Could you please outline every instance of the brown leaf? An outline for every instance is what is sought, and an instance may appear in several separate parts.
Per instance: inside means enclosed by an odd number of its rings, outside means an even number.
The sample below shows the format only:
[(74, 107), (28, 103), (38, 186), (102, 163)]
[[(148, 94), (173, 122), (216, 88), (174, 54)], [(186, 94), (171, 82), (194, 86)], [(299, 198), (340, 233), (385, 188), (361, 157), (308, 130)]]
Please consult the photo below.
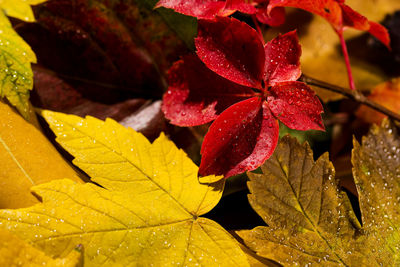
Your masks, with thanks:
[(261, 174), (249, 173), (250, 204), (269, 226), (237, 232), (247, 246), (263, 257), (274, 260), (284, 265), (298, 265), (320, 264), (324, 266), (393, 266), (399, 264), (400, 237), (399, 228), (400, 172), (400, 143), (397, 129), (386, 121), (381, 128), (375, 126), (364, 140), (361, 147), (355, 140), (353, 154), (353, 170), (360, 199), (363, 227), (356, 218), (346, 194), (340, 191), (334, 176), (335, 172), (327, 154), (322, 155), (315, 163), (309, 145), (301, 145), (294, 139), (287, 136), (282, 139), (272, 157), (263, 164)]

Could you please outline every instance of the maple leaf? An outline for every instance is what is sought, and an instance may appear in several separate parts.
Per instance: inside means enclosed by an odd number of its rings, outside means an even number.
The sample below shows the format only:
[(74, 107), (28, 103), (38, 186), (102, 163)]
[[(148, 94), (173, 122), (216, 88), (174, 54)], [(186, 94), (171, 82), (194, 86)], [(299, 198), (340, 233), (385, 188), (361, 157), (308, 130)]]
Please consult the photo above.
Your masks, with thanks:
[(199, 19), (213, 19), (218, 16), (225, 17), (230, 15), (237, 11), (246, 14), (255, 15), (260, 22), (273, 26), (281, 25), (284, 22), (285, 16), (284, 8), (278, 7), (269, 12), (267, 8), (269, 1), (261, 0), (248, 1), (240, 0), (208, 0), (204, 1), (194, 0), (161, 0), (157, 3), (156, 8), (161, 7), (170, 8), (177, 12), (190, 16), (196, 17)]
[(301, 50), (295, 31), (276, 37), (264, 46), (256, 31), (246, 24), (232, 18), (217, 18), (216, 21), (199, 20), (198, 36), (195, 43), (200, 60), (193, 56), (187, 56), (174, 64), (169, 73), (169, 89), (164, 95), (162, 108), (166, 116), (172, 123), (182, 126), (194, 126), (214, 120), (202, 144), (202, 161), (200, 167), (200, 175), (222, 174), (226, 177), (257, 168), (261, 164), (272, 154), (278, 140), (278, 119), (290, 128), (301, 130), (315, 129), (324, 130), (320, 114), (323, 110), (319, 101), (312, 91), (306, 84), (296, 81), (301, 74), (299, 60)]
[(80, 247), (77, 247), (77, 249), (73, 249), (65, 258), (58, 258), (54, 259), (48, 256), (41, 251), (33, 247), (29, 244), (10, 232), (0, 228), (0, 266), (26, 266), (37, 267), (41, 266), (60, 267), (75, 267), (82, 266), (82, 255)]
[[(89, 266), (110, 265), (126, 266), (147, 265), (176, 265), (189, 266), (198, 264), (208, 266), (217, 265), (231, 265), (248, 266), (246, 255), (241, 250), (237, 242), (220, 226), (215, 222), (199, 216), (211, 210), (218, 202), (221, 197), (224, 184), (223, 180), (213, 184), (200, 184), (197, 175), (198, 167), (180, 150), (162, 134), (152, 145), (144, 136), (109, 119), (104, 122), (92, 117), (83, 118), (47, 111), (41, 112), (57, 136), (57, 141), (75, 157), (74, 163), (91, 176), (93, 181), (101, 185), (102, 187), (89, 183), (82, 185), (69, 180), (59, 180), (33, 187), (33, 191), (43, 199), (43, 203), (25, 209), (0, 211), (0, 226), (9, 229), (23, 239), (29, 241), (49, 255), (57, 256), (62, 254), (74, 244), (82, 244), (84, 248), (84, 263)], [(209, 180), (216, 179), (210, 175)]]
[(1, 70), (0, 75), (1, 84), (0, 91), (0, 97), (6, 97), (11, 104), (15, 106), (18, 110), (26, 119), (30, 119), (29, 92), (33, 86), (33, 75), (31, 67), (31, 63), (36, 63), (36, 56), (28, 45), (14, 30), (9, 20), (6, 15), (30, 22), (34, 21), (33, 13), (29, 5), (38, 4), (45, 0), (32, 0), (28, 1), (20, 0), (6, 0), (0, 2), (0, 66)]
[(355, 215), (346, 193), (340, 190), (333, 166), (326, 153), (314, 162), (312, 152), (307, 144), (301, 145), (293, 138), (286, 136), (280, 142), (273, 156), (262, 165), (260, 174), (248, 173), (250, 180), (248, 184), (251, 193), (249, 197), (250, 204), (269, 226), (256, 227), (252, 230), (243, 230), (238, 232), (244, 243), (259, 255), (273, 260), (285, 265), (307, 265), (320, 264), (324, 266), (396, 266), (400, 263), (399, 204), (400, 189), (399, 185), (400, 169), (400, 140), (397, 127), (385, 120), (382, 127), (373, 126), (368, 135), (363, 138), (361, 146), (355, 139), (352, 157), (354, 177), (358, 192), (362, 219), (362, 226)]
[(344, 0), (319, 0), (315, 1), (305, 0), (269, 0), (268, 12), (272, 12), (273, 9), (279, 7), (292, 7), (299, 8), (323, 17), (329, 22), (337, 33), (341, 36), (345, 27), (350, 27), (358, 30), (367, 31), (378, 39), (390, 49), (390, 38), (386, 28), (376, 22), (370, 21), (365, 17), (360, 14), (344, 3)]
[(51, 181), (55, 179), (68, 178), (78, 182), (81, 181), (77, 174), (60, 155), (54, 147), (41, 132), (38, 128), (25, 120), (19, 115), (8, 105), (0, 101), (0, 117), (2, 118), (0, 122), (0, 185), (0, 208), (19, 208), (31, 206), (39, 202), (29, 191), (32, 186)]

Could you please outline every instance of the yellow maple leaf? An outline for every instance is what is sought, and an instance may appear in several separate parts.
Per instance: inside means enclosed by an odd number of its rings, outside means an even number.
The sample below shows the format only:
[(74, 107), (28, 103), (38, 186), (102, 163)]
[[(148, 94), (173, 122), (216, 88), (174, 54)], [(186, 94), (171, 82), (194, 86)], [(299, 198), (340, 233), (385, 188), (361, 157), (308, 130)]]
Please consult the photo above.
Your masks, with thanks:
[[(4, 210), (0, 212), (0, 224), (23, 238), (32, 242), (46, 253), (53, 256), (61, 256), (75, 244), (83, 244), (85, 252), (84, 261), (89, 266), (110, 265), (114, 266), (161, 265), (248, 266), (247, 258), (237, 243), (223, 228), (213, 221), (199, 216), (211, 210), (218, 202), (221, 196), (224, 184), (224, 179), (212, 184), (200, 184), (197, 177), (198, 167), (163, 134), (151, 144), (144, 136), (109, 119), (104, 122), (92, 117), (83, 118), (47, 111), (41, 112), (57, 136), (57, 141), (75, 157), (74, 163), (91, 176), (93, 181), (100, 184), (103, 188), (91, 183), (77, 184), (70, 180), (59, 180), (33, 187), (33, 191), (43, 198), (43, 204), (38, 204), (30, 208), (17, 210)], [(216, 180), (214, 176), (209, 176), (210, 181)]]
[(48, 256), (41, 251), (35, 248), (26, 242), (22, 240), (15, 235), (10, 232), (0, 228), (0, 266), (23, 266), (36, 267), (40, 266), (59, 267), (75, 267), (82, 266), (82, 257), (81, 250), (79, 246), (68, 254), (66, 258), (58, 258), (54, 259)]
[(78, 182), (80, 179), (76, 173), (60, 155), (54, 147), (40, 131), (21, 117), (6, 104), (0, 101), (0, 140), (0, 208), (19, 208), (31, 206), (39, 202), (30, 192), (30, 188), (34, 185), (36, 185), (56, 179), (63, 179), (68, 178)]
[(30, 117), (29, 92), (33, 86), (33, 73), (31, 67), (31, 63), (36, 63), (36, 57), (30, 47), (14, 30), (7, 16), (11, 16), (29, 22), (34, 22), (34, 17), (30, 4), (39, 4), (45, 0), (0, 0), (0, 29), (0, 79), (1, 83), (0, 90), (0, 97), (7, 97), (8, 101), (17, 108), (20, 113), (28, 120)]

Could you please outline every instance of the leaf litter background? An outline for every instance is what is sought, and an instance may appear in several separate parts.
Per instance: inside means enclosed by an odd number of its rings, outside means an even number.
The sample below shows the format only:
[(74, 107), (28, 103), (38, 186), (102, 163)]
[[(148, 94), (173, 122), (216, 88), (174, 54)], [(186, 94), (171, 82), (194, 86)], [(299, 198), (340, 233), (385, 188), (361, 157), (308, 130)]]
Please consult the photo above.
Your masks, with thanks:
[[(198, 163), (199, 149), (206, 127), (192, 128), (179, 128), (169, 125), (160, 111), (160, 102), (155, 100), (160, 98), (166, 87), (165, 74), (170, 65), (182, 55), (193, 49), (192, 42), (197, 23), (191, 18), (177, 18), (166, 10), (153, 12), (150, 7), (157, 1), (75, 1), (65, 1), (57, 0), (37, 7), (34, 12), (39, 24), (27, 24), (17, 20), (12, 20), (14, 27), (31, 46), (37, 55), (39, 64), (33, 66), (35, 86), (31, 99), (35, 106), (82, 116), (89, 114), (102, 119), (112, 117), (123, 124), (141, 131), (153, 141), (163, 130)], [(394, 10), (400, 8), (397, 1), (381, 0), (377, 1), (363, 1), (362, 6), (355, 1), (345, 2), (372, 20), (382, 21), (385, 17), (385, 23), (389, 28), (392, 40), (393, 50), (391, 54), (367, 35), (357, 35), (351, 32), (347, 35), (352, 63), (354, 67), (357, 85), (362, 89), (370, 90), (377, 84), (399, 74), (400, 33), (398, 33), (400, 17)], [(312, 132), (296, 133), (298, 140), (311, 142), (315, 157), (328, 150), (336, 169), (336, 178), (347, 191), (357, 195), (352, 179), (350, 160), (353, 133), (358, 137), (366, 133), (369, 125), (361, 121), (370, 115), (361, 115), (356, 120), (351, 114), (359, 107), (347, 99), (327, 103), (325, 123), (328, 128), (327, 134), (316, 134)], [(300, 17), (305, 25), (299, 28), (300, 38), (303, 50), (302, 63), (303, 72), (313, 77), (346, 87), (347, 80), (341, 66), (342, 62), (336, 37), (326, 22), (317, 17), (297, 10), (289, 11), (286, 26), (277, 30), (284, 32), (295, 28), (289, 24), (294, 20), (296, 28)], [(242, 177), (228, 182), (226, 194), (239, 191), (224, 197), (217, 207), (206, 216), (219, 222), (227, 229), (246, 229), (265, 224), (268, 220), (263, 223), (248, 205)], [(338, 95), (331, 95), (321, 90), (316, 91), (324, 101), (338, 99)], [(381, 235), (380, 229), (370, 229), (364, 236)], [(274, 28), (266, 30), (266, 38), (275, 36), (278, 31)], [(354, 196), (349, 194), (356, 216), (359, 212)], [(367, 207), (362, 214), (362, 223), (369, 219), (364, 214), (369, 212)], [(292, 131), (281, 128), (281, 135)], [(390, 237), (395, 245), (399, 237)], [(376, 169), (378, 173), (392, 170)], [(377, 261), (386, 261), (378, 256)], [(364, 171), (366, 164), (359, 167)], [(382, 102), (390, 98), (382, 97)], [(315, 49), (316, 43), (321, 49)], [(365, 195), (371, 194), (366, 190)]]

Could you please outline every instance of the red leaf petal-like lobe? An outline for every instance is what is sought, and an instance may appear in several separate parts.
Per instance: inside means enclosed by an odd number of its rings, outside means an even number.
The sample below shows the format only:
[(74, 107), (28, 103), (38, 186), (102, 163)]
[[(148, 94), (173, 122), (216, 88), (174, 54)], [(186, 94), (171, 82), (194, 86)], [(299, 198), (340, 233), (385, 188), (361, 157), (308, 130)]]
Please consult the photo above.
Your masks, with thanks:
[(217, 118), (211, 126), (203, 142), (202, 149), (202, 159), (199, 172), (202, 176), (213, 174), (224, 175), (226, 178), (243, 172), (249, 170), (254, 170), (272, 155), (277, 143), (279, 135), (279, 127), (277, 121), (272, 115), (266, 103), (259, 98), (254, 97), (236, 104), (226, 110)]
[(323, 17), (337, 29), (342, 27), (342, 14), (340, 6), (337, 0), (270, 0), (268, 8), (269, 14), (274, 8), (279, 7), (292, 7), (299, 8), (318, 15)]
[(277, 37), (272, 40), (265, 45), (265, 52), (266, 56), (265, 67), (265, 78), (267, 86), (272, 86), (279, 82), (294, 81), (298, 79), (301, 75), (300, 62), (301, 49), (297, 35), (295, 30), (282, 35)]
[(225, 1), (209, 0), (160, 0), (155, 7), (163, 7), (173, 9), (177, 12), (190, 16), (196, 17), (200, 19), (212, 19), (223, 9), (225, 5)]
[(195, 40), (195, 43), (199, 57), (209, 68), (221, 76), (232, 81), (245, 86), (256, 87), (260, 88), (263, 73), (265, 58), (262, 42), (256, 31), (248, 25), (233, 18), (222, 17), (218, 18), (214, 21), (206, 20), (199, 20), (198, 25), (198, 36)]
[(267, 24), (273, 27), (275, 27), (279, 26), (283, 24), (285, 20), (285, 11), (283, 7), (277, 7), (268, 12), (268, 7), (266, 6), (261, 5), (261, 6), (257, 8), (257, 12), (256, 14), (257, 20), (264, 24)]
[(368, 21), (368, 19), (348, 6), (344, 4), (340, 4), (342, 8), (343, 24), (343, 26), (346, 26), (365, 31), (369, 29), (370, 27)]
[(224, 110), (235, 103), (254, 96), (254, 93), (251, 88), (242, 86), (232, 82), (216, 74), (209, 69), (194, 55), (186, 55), (183, 59), (176, 62), (170, 69), (168, 74), (169, 86), (168, 90), (164, 95), (162, 109), (166, 117), (172, 121), (170, 123), (181, 126), (192, 126), (204, 124), (213, 120)]
[(388, 31), (385, 27), (378, 23), (371, 21), (369, 21), (370, 28), (369, 28), (368, 32), (375, 37), (380, 41), (390, 50), (391, 50), (390, 41), (390, 37)]
[(243, 0), (226, 0), (225, 9), (225, 10), (238, 11), (247, 14), (255, 14), (257, 11), (257, 9), (251, 4)]
[(304, 83), (300, 82), (287, 82), (285, 83), (281, 83), (276, 85), (271, 88), (270, 93), (271, 94), (268, 98), (268, 105), (275, 117), (276, 117), (283, 123), (290, 128), (298, 130), (309, 130), (313, 129), (318, 130), (324, 130), (324, 126), (320, 115), (323, 111), (323, 108), (319, 100), (311, 88)]

